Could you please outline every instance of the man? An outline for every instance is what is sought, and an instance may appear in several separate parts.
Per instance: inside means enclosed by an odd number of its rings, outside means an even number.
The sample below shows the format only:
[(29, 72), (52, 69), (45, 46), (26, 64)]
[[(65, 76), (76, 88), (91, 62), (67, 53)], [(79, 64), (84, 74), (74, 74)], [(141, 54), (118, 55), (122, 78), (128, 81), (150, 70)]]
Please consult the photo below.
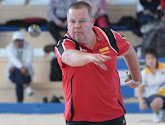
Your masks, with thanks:
[(116, 41), (112, 43), (112, 42), (108, 40), (108, 37), (102, 29), (93, 26), (94, 24), (94, 19), (91, 15), (91, 9), (90, 5), (84, 2), (74, 2), (69, 8), (67, 13), (68, 29), (67, 33), (64, 38), (59, 41), (57, 46), (55, 49), (57, 56), (60, 67), (61, 66), (63, 77), (63, 88), (65, 96), (65, 111), (64, 115), (67, 125), (95, 125), (96, 123), (99, 125), (125, 125), (126, 123), (124, 116), (125, 112), (122, 96), (120, 92), (120, 82), (118, 74), (116, 67), (117, 57), (122, 55), (126, 61), (132, 75), (133, 80), (130, 80), (126, 85), (134, 88), (138, 86), (141, 82), (141, 77), (140, 73), (139, 66), (136, 54), (134, 50), (128, 42), (121, 36), (117, 32), (113, 31), (112, 32)]
[(7, 76), (8, 76), (10, 80), (16, 84), (16, 88), (17, 102), (23, 102), (24, 95), (23, 93), (24, 87), (26, 88), (26, 92), (28, 95), (32, 95), (33, 93), (33, 92), (29, 85), (31, 81), (33, 74), (32, 62), (33, 60), (33, 49), (31, 45), (29, 45), (25, 40), (24, 42), (24, 37), (22, 33), (18, 31), (13, 34), (12, 41), (7, 47), (8, 57), (9, 61), (8, 63)]

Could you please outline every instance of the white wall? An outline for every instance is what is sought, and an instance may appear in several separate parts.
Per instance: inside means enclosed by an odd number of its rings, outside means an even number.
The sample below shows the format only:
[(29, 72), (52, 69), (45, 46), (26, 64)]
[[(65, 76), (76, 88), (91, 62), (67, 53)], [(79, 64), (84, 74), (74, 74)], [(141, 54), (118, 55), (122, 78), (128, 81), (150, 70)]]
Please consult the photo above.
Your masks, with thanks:
[(106, 0), (107, 2), (113, 5), (136, 5), (136, 0)]

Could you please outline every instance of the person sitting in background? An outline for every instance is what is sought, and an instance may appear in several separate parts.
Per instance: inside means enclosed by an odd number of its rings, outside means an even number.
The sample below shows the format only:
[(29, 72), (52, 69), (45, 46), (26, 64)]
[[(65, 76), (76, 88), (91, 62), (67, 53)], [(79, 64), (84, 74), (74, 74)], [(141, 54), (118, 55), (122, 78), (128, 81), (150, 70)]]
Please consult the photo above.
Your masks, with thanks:
[(160, 2), (161, 4), (162, 14), (163, 12), (161, 19), (163, 21), (165, 21), (165, 0), (161, 0)]
[(141, 27), (141, 31), (143, 34), (151, 32), (154, 30), (156, 30), (164, 27), (165, 23), (164, 24), (165, 18), (165, 0), (160, 0), (160, 6), (161, 4), (160, 8), (161, 7), (159, 11), (159, 16), (158, 20), (154, 20), (149, 22), (150, 23), (145, 24), (142, 26)]
[(140, 26), (141, 26), (148, 23), (149, 22), (154, 20), (156, 18), (154, 17), (160, 15), (158, 14), (159, 12), (158, 13), (160, 2), (160, 0), (138, 0), (137, 3), (137, 19)]
[[(48, 7), (48, 18), (50, 19), (50, 23), (49, 21), (47, 25), (48, 30), (54, 39), (56, 43), (51, 45), (48, 45), (44, 47), (44, 51), (47, 53), (52, 52), (54, 52), (54, 48), (57, 43), (58, 40), (62, 37), (59, 30), (61, 28), (66, 29), (67, 25), (67, 19), (66, 21), (67, 15), (67, 10), (70, 5), (77, 0), (50, 0)], [(55, 53), (50, 53), (53, 54)]]
[(48, 17), (50, 20), (50, 22), (48, 24), (48, 29), (51, 34), (56, 41), (57, 42), (62, 36), (61, 37), (59, 30), (57, 29), (62, 28), (66, 28), (67, 26), (67, 19), (66, 21), (67, 14), (67, 10), (68, 8), (71, 4), (72, 3), (76, 1), (77, 0), (50, 0), (50, 2), (48, 6)]
[(32, 79), (33, 73), (32, 63), (33, 61), (33, 49), (31, 45), (25, 41), (24, 42), (24, 37), (22, 33), (18, 31), (16, 33), (15, 31), (12, 37), (12, 42), (7, 46), (8, 58), (8, 62), (7, 75), (10, 80), (15, 83), (16, 87), (17, 102), (23, 102), (24, 96), (24, 87), (26, 88), (26, 92), (28, 95), (32, 95), (34, 93), (29, 85)]
[(79, 1), (83, 1), (89, 3), (92, 8), (92, 15), (95, 17), (96, 21), (95, 19), (95, 24), (93, 25), (100, 27), (110, 27), (110, 24), (109, 19), (106, 13), (106, 7), (107, 5), (105, 0), (77, 0)]
[(146, 110), (147, 108), (146, 102), (153, 111), (153, 119), (152, 117), (153, 122), (165, 121), (165, 115), (164, 111), (165, 107), (165, 92), (163, 92), (165, 85), (165, 65), (162, 63), (158, 62), (157, 54), (155, 49), (150, 49), (150, 48), (145, 51), (145, 56), (146, 66), (147, 67), (142, 70), (142, 79), (143, 83), (140, 87), (139, 85), (138, 94), (139, 106), (140, 110)]

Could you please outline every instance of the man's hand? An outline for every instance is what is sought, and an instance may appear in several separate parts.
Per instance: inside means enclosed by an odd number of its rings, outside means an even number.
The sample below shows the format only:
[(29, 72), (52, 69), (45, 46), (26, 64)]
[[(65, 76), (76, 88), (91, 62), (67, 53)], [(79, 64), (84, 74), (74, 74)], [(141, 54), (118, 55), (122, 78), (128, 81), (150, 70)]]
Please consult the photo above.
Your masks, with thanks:
[(90, 62), (92, 62), (97, 65), (99, 65), (102, 69), (107, 70), (107, 68), (104, 63), (106, 61), (112, 58), (109, 56), (104, 55), (100, 54), (90, 54), (89, 57)]
[(125, 71), (126, 75), (127, 75), (127, 79), (125, 81), (126, 84), (124, 85), (131, 87), (131, 88), (135, 88), (139, 86), (140, 85), (134, 84), (134, 80), (132, 78), (131, 74), (127, 71)]
[(132, 80), (128, 80), (130, 81), (127, 81), (125, 85), (130, 87), (132, 88), (136, 88), (140, 85), (134, 84), (134, 81)]

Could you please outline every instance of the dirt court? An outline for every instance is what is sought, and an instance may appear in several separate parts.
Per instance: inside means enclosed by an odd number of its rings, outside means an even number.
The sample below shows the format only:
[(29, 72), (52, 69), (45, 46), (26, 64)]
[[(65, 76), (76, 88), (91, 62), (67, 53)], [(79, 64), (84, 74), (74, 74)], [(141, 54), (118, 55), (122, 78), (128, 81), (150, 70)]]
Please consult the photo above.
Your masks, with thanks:
[[(62, 114), (30, 114), (26, 115), (22, 114), (0, 114), (0, 124), (3, 125), (65, 125), (65, 121), (64, 120)], [(152, 123), (152, 114), (126, 114), (127, 125), (165, 125), (165, 122), (157, 123)]]

